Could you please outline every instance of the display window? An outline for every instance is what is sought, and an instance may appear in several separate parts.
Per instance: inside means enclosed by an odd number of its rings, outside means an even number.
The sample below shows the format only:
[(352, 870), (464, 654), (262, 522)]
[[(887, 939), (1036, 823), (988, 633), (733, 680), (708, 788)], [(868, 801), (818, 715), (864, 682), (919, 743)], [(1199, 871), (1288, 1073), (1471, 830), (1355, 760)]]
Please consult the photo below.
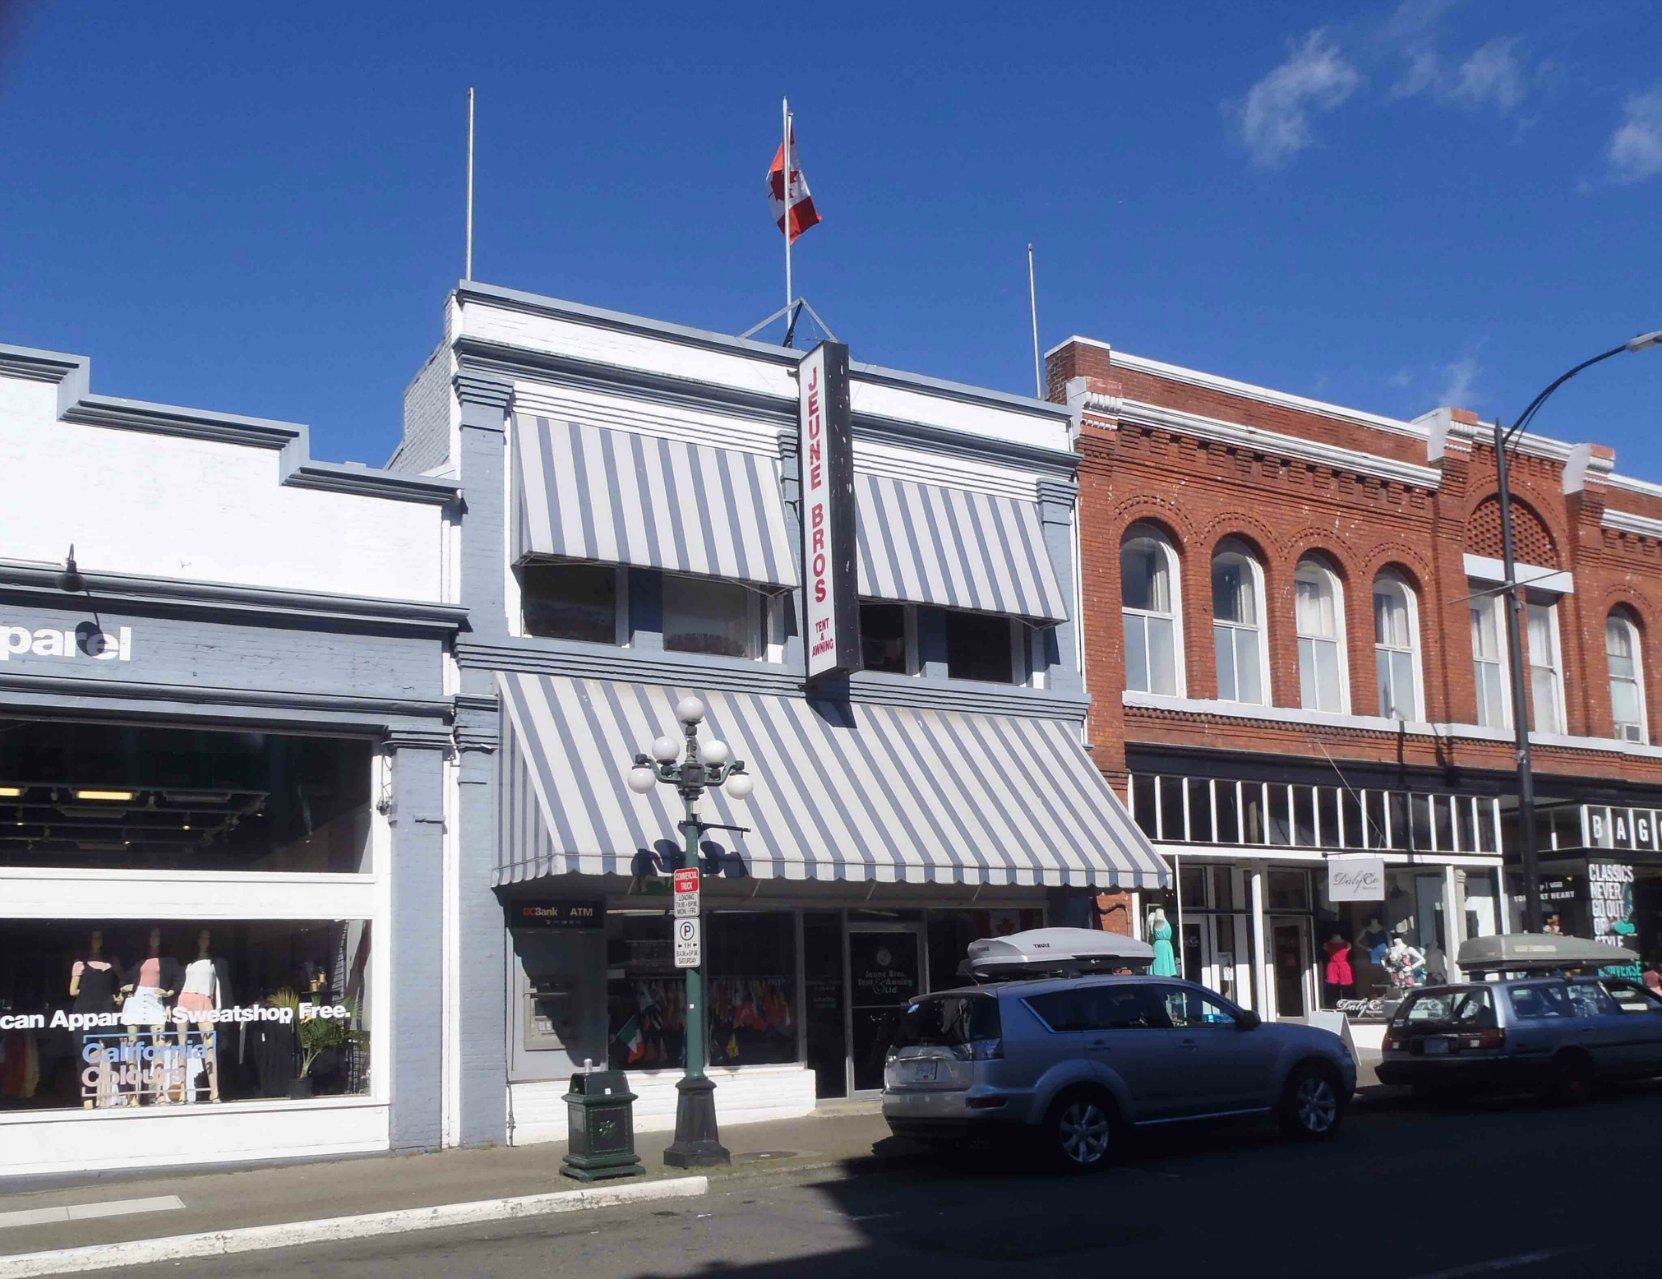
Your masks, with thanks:
[(368, 873), (370, 856), (372, 749), (368, 742), (347, 739), (32, 720), (0, 720), (0, 865), (74, 869)]
[(152, 921), (64, 921), (0, 920), (0, 1110), (82, 1109), (104, 1111), (364, 1093), (369, 1083), (371, 926), (364, 920), (246, 921), (160, 919)]

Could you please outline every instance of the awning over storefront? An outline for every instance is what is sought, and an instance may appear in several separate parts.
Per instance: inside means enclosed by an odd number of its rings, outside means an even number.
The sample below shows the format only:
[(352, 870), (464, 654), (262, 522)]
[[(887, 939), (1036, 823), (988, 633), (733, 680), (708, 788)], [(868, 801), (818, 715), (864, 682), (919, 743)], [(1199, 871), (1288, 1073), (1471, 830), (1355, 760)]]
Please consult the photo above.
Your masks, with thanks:
[(732, 579), (786, 589), (798, 583), (800, 550), (788, 536), (777, 459), (756, 453), (706, 446), (564, 421), (518, 416), (513, 426), (518, 480), (515, 559), (544, 554)]
[(1038, 504), (857, 472), (856, 495), (858, 518), (858, 589), (863, 596), (1015, 615), (1053, 623), (1067, 619), (1066, 597), (1047, 553)]
[[(705, 734), (722, 738), (757, 777), (755, 793), (742, 803), (715, 791), (706, 797), (703, 821), (750, 828), (743, 834), (710, 830), (703, 846), (706, 873), (737, 877), (1141, 888), (1161, 887), (1167, 877), (1163, 862), (1131, 821), (1065, 722), (742, 693), (701, 693), (708, 706)], [(505, 673), (498, 676), (504, 710), (498, 884), (555, 874), (661, 874), (673, 865), (681, 803), (669, 785), (637, 797), (624, 784), (633, 756), (659, 735), (676, 732), (675, 702), (692, 689)]]

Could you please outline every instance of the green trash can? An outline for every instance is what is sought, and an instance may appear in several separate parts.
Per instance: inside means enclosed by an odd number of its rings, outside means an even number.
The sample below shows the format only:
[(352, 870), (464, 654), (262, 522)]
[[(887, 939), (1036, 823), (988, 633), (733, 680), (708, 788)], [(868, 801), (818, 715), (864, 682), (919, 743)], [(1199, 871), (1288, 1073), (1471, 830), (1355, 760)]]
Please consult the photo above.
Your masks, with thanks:
[(560, 1166), (562, 1174), (585, 1182), (644, 1174), (645, 1170), (634, 1146), (632, 1104), (637, 1096), (629, 1091), (625, 1071), (586, 1070), (573, 1075), (565, 1099), (568, 1109), (568, 1151)]

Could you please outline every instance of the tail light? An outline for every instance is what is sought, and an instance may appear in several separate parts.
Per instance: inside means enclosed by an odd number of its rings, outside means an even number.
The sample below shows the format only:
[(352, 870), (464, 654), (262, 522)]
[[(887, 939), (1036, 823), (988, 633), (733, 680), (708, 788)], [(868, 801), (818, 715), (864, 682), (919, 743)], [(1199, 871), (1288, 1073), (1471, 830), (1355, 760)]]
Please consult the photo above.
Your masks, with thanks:
[(1506, 1040), (1505, 1030), (1499, 1028), (1485, 1028), (1481, 1032), (1463, 1037), (1462, 1046), (1469, 1049), (1485, 1049), (1492, 1050), (1504, 1048)]
[(1403, 1047), (1403, 1042), (1394, 1030), (1387, 1028), (1382, 1040), (1382, 1051), (1392, 1051)]

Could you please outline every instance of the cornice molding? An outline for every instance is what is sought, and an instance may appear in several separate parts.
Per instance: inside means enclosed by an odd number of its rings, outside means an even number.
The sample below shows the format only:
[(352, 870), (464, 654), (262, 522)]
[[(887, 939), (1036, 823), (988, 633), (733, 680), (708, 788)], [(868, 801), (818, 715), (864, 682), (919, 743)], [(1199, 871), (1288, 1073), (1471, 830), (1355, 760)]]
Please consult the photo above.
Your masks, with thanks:
[(0, 594), (29, 600), (33, 605), (69, 609), (84, 607), (88, 595), (98, 606), (126, 605), (142, 609), (168, 608), (233, 613), (249, 619), (302, 620), (344, 623), (365, 628), (407, 630), (444, 637), (459, 630), (467, 622), (468, 610), (460, 605), (281, 590), (222, 583), (107, 573), (84, 572), (88, 590), (70, 595), (58, 585), (59, 567), (0, 560)]
[(1442, 475), (1437, 469), (1276, 432), (1230, 423), (1191, 413), (1126, 399), (1120, 413), (1120, 427), (1131, 423), (1193, 436), (1257, 452), (1314, 463), (1338, 470), (1433, 491), (1440, 487)]
[(447, 721), (452, 705), (443, 699), (388, 699), (336, 694), (139, 682), (87, 677), (23, 675), (0, 672), (0, 706), (6, 694), (50, 699), (82, 698), (94, 701), (124, 700), (142, 703), (166, 702), (185, 704), (200, 714), (211, 717), (217, 708), (259, 709), (277, 713), (289, 711), (302, 713), (314, 718), (319, 714), (356, 720), (425, 719)]
[(1662, 541), (1662, 518), (1649, 517), (1622, 511), (1606, 509), (1602, 512), (1601, 527), (1615, 531), (1658, 541)]

